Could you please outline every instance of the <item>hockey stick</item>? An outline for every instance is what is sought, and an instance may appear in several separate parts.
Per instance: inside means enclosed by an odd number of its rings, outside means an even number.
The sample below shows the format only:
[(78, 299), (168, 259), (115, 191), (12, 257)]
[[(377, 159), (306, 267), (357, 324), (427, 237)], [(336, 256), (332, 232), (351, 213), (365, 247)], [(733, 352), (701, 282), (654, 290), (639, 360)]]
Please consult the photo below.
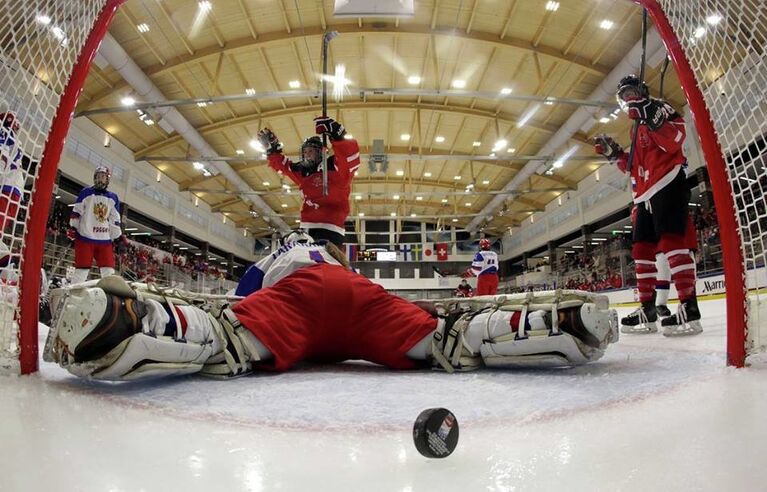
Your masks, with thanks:
[[(327, 80), (328, 72), (327, 63), (328, 47), (331, 40), (338, 36), (338, 31), (328, 31), (323, 35), (322, 50), (322, 97), (322, 117), (327, 119)], [(328, 196), (327, 143), (327, 136), (325, 132), (322, 135), (322, 178), (323, 196)]]
[(661, 71), (660, 79), (660, 83), (659, 98), (662, 99), (664, 98), (664, 88), (665, 76), (670, 60), (668, 55), (664, 58), (664, 62)]
[[(640, 61), (640, 73), (639, 78), (641, 83), (644, 83), (647, 33), (647, 10), (643, 8), (642, 25), (642, 49)], [(632, 133), (631, 146), (626, 166), (626, 172), (630, 174), (632, 168), (638, 134), (639, 124), (640, 124), (639, 120), (635, 120)]]

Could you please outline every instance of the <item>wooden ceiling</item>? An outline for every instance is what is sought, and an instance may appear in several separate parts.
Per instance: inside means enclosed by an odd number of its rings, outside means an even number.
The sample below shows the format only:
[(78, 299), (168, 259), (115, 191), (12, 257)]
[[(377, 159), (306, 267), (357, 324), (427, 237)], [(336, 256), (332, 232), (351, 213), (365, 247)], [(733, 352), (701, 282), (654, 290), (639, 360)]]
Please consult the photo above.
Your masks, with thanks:
[[(249, 143), (261, 127), (270, 127), (284, 143), (287, 155), (297, 155), (301, 140), (313, 134), (312, 118), (321, 113), (320, 100), (311, 96), (261, 97), (263, 93), (290, 91), (295, 80), (305, 92), (319, 89), (321, 38), (326, 29), (341, 33), (330, 45), (329, 66), (344, 64), (351, 85), (341, 101), (330, 100), (329, 111), (359, 141), (363, 155), (369, 153), (374, 139), (383, 139), (390, 159), (387, 172), (371, 174), (365, 159), (354, 182), (351, 200), (353, 217), (403, 217), (464, 227), (527, 162), (514, 157), (535, 155), (579, 106), (492, 97), (509, 87), (514, 95), (586, 99), (641, 37), (641, 10), (628, 0), (561, 1), (557, 11), (547, 10), (545, 0), (416, 0), (414, 18), (334, 18), (331, 0), (210, 0), (210, 10), (204, 12), (196, 0), (129, 0), (121, 9), (109, 32), (168, 99), (213, 98), (254, 92), (259, 96), (204, 105), (189, 104), (176, 107), (220, 156), (237, 157), (237, 149), (254, 155)], [(131, 149), (139, 161), (151, 157), (189, 157), (187, 162), (149, 160), (164, 174), (257, 236), (269, 234), (267, 222), (252, 215), (223, 176), (204, 177), (191, 165), (196, 156), (184, 139), (155, 125), (147, 126), (132, 112), (111, 112), (88, 117)], [(571, 161), (550, 176), (533, 174), (523, 195), (508, 199), (507, 212), (486, 225), (489, 233), (499, 233), (516, 224), (594, 172), (603, 161)], [(232, 161), (230, 166), (290, 225), (297, 218), (302, 197), (282, 193), (282, 180), (262, 161)], [(78, 111), (119, 107), (121, 98), (132, 94), (131, 88), (112, 67), (92, 67)], [(629, 122), (624, 117), (595, 124), (588, 134), (576, 133), (558, 154), (579, 143), (576, 156), (593, 156), (589, 139), (602, 131), (614, 135), (624, 145), (628, 143)], [(666, 98), (681, 107), (683, 97), (672, 68), (666, 76)], [(451, 156), (488, 155), (501, 137), (509, 143), (496, 154), (504, 160), (480, 161)], [(463, 90), (480, 93), (470, 96), (434, 95), (434, 90), (451, 90), (456, 79), (466, 81)], [(359, 88), (392, 88), (396, 94), (360, 94)], [(440, 160), (404, 159), (405, 154), (449, 156)], [(660, 74), (649, 68), (647, 80), (656, 91)], [(519, 120), (538, 104), (540, 109), (522, 126)], [(430, 94), (403, 94), (403, 89), (420, 89)], [(422, 78), (418, 84), (408, 83), (411, 75)], [(606, 20), (613, 23), (609, 30), (599, 27)], [(138, 25), (146, 24), (148, 31), (140, 33)], [(600, 117), (610, 111), (599, 108)]]

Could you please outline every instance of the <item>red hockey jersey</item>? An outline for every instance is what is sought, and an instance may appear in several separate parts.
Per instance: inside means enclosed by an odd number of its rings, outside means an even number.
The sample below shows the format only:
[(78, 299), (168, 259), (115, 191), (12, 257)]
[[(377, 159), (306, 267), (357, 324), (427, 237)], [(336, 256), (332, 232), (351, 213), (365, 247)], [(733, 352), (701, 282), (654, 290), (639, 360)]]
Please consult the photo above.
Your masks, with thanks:
[(341, 234), (345, 234), (344, 223), (350, 211), (349, 196), (354, 173), (360, 165), (359, 145), (355, 139), (331, 141), (334, 155), (328, 158), (328, 195), (323, 197), (322, 180), (322, 174), (319, 170), (307, 175), (292, 169), (294, 163), (280, 152), (269, 155), (268, 160), (270, 166), (278, 172), (290, 178), (299, 188), (303, 195), (303, 203), (301, 211), (301, 228), (321, 228), (331, 230)]
[[(683, 118), (668, 104), (663, 103), (665, 109), (669, 116), (662, 126), (653, 132), (644, 124), (640, 125), (637, 134), (637, 141), (632, 143), (636, 148), (631, 171), (631, 177), (635, 204), (647, 201), (656, 193), (670, 183), (678, 174), (680, 169), (686, 162), (682, 147), (686, 134)], [(629, 153), (624, 152), (618, 159), (618, 167), (625, 172)]]

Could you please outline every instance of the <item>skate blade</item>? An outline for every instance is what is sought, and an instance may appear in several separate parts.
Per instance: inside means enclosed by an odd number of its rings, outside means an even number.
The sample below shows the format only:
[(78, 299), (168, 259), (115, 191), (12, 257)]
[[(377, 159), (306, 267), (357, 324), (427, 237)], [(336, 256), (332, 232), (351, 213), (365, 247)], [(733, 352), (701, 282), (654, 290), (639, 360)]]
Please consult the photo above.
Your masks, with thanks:
[(634, 326), (622, 325), (620, 331), (624, 334), (650, 334), (657, 333), (658, 330), (656, 322), (650, 322), (648, 323)]
[(703, 330), (700, 321), (691, 321), (683, 325), (677, 325), (667, 326), (663, 328), (663, 335), (666, 337), (671, 337), (690, 336), (700, 334)]

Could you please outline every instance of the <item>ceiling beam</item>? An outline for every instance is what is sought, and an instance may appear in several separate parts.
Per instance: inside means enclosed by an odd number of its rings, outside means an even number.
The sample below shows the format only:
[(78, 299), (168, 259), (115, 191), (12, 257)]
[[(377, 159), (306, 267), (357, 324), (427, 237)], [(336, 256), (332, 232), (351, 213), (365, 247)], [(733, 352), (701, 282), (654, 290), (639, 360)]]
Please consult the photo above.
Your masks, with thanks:
[(221, 211), (225, 208), (239, 203), (245, 203), (238, 197), (233, 197), (235, 198), (228, 199), (214, 205), (210, 208), (211, 213), (215, 213)]

